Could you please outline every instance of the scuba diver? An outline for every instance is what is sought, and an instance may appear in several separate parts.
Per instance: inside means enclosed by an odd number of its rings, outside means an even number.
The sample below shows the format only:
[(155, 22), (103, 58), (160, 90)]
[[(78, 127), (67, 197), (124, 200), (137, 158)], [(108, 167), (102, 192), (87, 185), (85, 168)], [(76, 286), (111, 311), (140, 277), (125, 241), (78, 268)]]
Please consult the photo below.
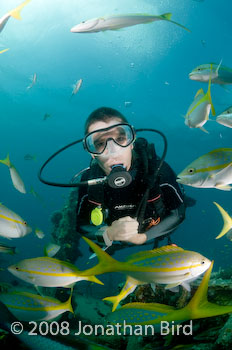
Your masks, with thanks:
[[(176, 180), (176, 175), (168, 164), (164, 161), (165, 151), (161, 160), (156, 154), (154, 144), (149, 144), (145, 138), (137, 138), (134, 129), (120, 112), (114, 109), (106, 107), (101, 107), (91, 113), (85, 123), (85, 136), (83, 140), (84, 148), (92, 157), (91, 165), (82, 175), (81, 180), (90, 183), (92, 179), (108, 177), (108, 181), (90, 186), (86, 185), (79, 188), (76, 216), (77, 232), (95, 241), (110, 254), (119, 249), (133, 245), (140, 245), (149, 243), (154, 239), (154, 248), (158, 246), (159, 240), (167, 236), (170, 245), (170, 235), (181, 223), (185, 217), (185, 209), (184, 196)], [(141, 129), (137, 131), (155, 131), (152, 129)], [(96, 225), (101, 227), (96, 229)]]
[[(186, 207), (194, 205), (196, 201), (184, 194), (176, 180), (176, 175), (169, 165), (164, 161), (167, 150), (167, 141), (165, 136), (161, 131), (154, 129), (134, 129), (120, 112), (114, 109), (106, 107), (101, 107), (92, 112), (87, 119), (85, 125), (85, 137), (75, 141), (63, 147), (48, 158), (41, 168), (38, 175), (40, 181), (48, 185), (62, 187), (79, 187), (76, 212), (76, 230), (78, 234), (85, 235), (96, 242), (110, 254), (119, 249), (132, 246), (150, 244), (154, 243), (154, 248), (158, 247), (159, 241), (166, 237), (171, 245), (170, 235), (184, 220)], [(86, 151), (91, 155), (92, 159), (89, 167), (78, 172), (69, 183), (58, 183), (45, 180), (42, 176), (42, 172), (49, 162), (60, 153), (72, 146), (82, 143)], [(159, 134), (164, 140), (164, 150), (161, 158), (156, 155), (154, 144), (136, 135), (143, 130)], [(76, 241), (80, 240), (77, 235)], [(72, 245), (73, 250), (77, 249)]]

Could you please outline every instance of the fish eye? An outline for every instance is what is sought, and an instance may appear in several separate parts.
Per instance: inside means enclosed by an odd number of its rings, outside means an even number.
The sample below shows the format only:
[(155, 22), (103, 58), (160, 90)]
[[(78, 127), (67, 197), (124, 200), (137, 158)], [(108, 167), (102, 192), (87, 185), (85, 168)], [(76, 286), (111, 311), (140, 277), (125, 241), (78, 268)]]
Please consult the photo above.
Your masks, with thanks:
[(193, 168), (189, 168), (188, 171), (189, 174), (193, 174), (195, 171), (195, 169)]
[(203, 259), (201, 262), (202, 265), (206, 263), (205, 262)]
[(18, 270), (19, 270), (19, 267), (16, 266), (15, 269)]
[(25, 220), (23, 223), (26, 227), (27, 223)]
[(203, 70), (201, 68), (197, 68), (198, 72), (199, 71)]

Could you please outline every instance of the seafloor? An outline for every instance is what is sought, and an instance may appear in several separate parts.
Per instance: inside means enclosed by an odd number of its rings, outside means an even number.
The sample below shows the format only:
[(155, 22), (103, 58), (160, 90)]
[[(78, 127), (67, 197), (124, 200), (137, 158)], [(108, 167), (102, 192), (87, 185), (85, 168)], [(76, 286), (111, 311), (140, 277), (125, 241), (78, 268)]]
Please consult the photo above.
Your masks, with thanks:
[[(227, 314), (222, 316), (202, 319), (198, 320), (193, 320), (193, 331), (192, 335), (188, 336), (182, 334), (178, 335), (173, 335), (162, 336), (157, 332), (151, 336), (119, 335), (102, 335), (101, 330), (97, 336), (93, 335), (85, 336), (87, 340), (110, 349), (142, 350), (147, 349), (205, 349), (214, 350), (223, 349), (227, 350), (232, 348), (232, 315)], [(95, 325), (106, 325), (107, 316), (111, 311), (111, 304), (95, 297), (94, 292), (95, 286), (91, 285), (86, 293), (86, 288), (80, 284), (76, 285), (73, 294), (74, 315), (65, 313), (58, 322), (68, 320), (72, 331), (74, 333), (79, 331), (79, 321), (81, 321), (81, 325), (92, 325), (93, 329)], [(149, 285), (138, 287), (136, 291), (126, 298), (122, 303), (138, 301), (143, 302), (156, 302), (171, 305), (181, 309), (190, 299), (197, 287), (196, 283), (190, 294), (182, 289), (177, 293), (167, 291), (162, 287), (157, 288), (155, 292), (151, 289)], [(210, 302), (218, 303), (220, 305), (232, 305), (232, 293), (231, 270), (221, 270), (220, 272), (212, 273), (208, 291), (208, 298)], [(4, 331), (0, 333), (0, 339), (1, 349), (7, 349), (10, 344), (15, 344), (11, 336)], [(17, 344), (17, 349), (24, 349), (24, 346)], [(3, 285), (2, 289), (6, 289), (8, 285)], [(80, 349), (78, 342), (76, 349)], [(122, 288), (120, 284), (119, 290)], [(79, 337), (76, 337), (77, 342)]]
[[(119, 335), (102, 335), (100, 331), (98, 335), (91, 335), (85, 336), (87, 343), (82, 349), (124, 349), (128, 350), (189, 349), (225, 350), (232, 349), (232, 315), (226, 314), (225, 315), (197, 320), (193, 320), (193, 330), (192, 335), (187, 336), (183, 334), (162, 336), (157, 332), (151, 336)], [(112, 289), (111, 279), (115, 277), (111, 274), (105, 282), (105, 286), (101, 286), (85, 281), (76, 284), (73, 293), (72, 303), (74, 310), (74, 314), (66, 313), (60, 318), (58, 322), (65, 320), (69, 321), (72, 333), (76, 333), (80, 320), (83, 325), (92, 325), (93, 327), (100, 324), (107, 325), (107, 315), (111, 314), (112, 303), (100, 300), (104, 297), (114, 295), (120, 292), (123, 284), (118, 284), (118, 291)], [(52, 220), (54, 227), (52, 234), (54, 241), (64, 247), (55, 257), (74, 262), (80, 252), (76, 249), (79, 238), (76, 234), (75, 229), (75, 225), (76, 191), (72, 191), (70, 195), (67, 203), (61, 211), (54, 214)], [(179, 293), (175, 293), (166, 290), (162, 287), (158, 286), (154, 292), (150, 285), (140, 286), (134, 292), (121, 302), (122, 305), (134, 301), (147, 303), (152, 302), (165, 304), (173, 306), (178, 309), (184, 307), (191, 298), (201, 281), (198, 281), (192, 284), (191, 294), (180, 287)], [(227, 269), (212, 273), (208, 290), (208, 300), (219, 305), (232, 305), (232, 281), (231, 279), (232, 269)], [(18, 349), (25, 349), (25, 346), (16, 342), (11, 335), (4, 331), (0, 331), (0, 349), (7, 349), (11, 346)], [(67, 299), (67, 289), (61, 288), (56, 295), (62, 299)], [(81, 349), (80, 341), (76, 335), (76, 342), (72, 339), (72, 346), (77, 349)], [(54, 294), (54, 288), (44, 288), (44, 294)], [(25, 284), (19, 280), (17, 288), (25, 288)], [(5, 284), (1, 284), (1, 289), (5, 290), (12, 286)], [(93, 342), (101, 347), (95, 347), (87, 342)], [(35, 291), (32, 286), (27, 285), (26, 288)]]

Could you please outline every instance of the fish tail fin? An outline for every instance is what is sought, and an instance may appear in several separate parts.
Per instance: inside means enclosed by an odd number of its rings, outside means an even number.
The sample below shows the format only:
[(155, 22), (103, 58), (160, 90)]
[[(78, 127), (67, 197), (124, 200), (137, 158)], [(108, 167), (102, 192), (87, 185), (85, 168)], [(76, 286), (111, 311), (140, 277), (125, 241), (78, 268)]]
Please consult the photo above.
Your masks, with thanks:
[(219, 64), (216, 69), (216, 73), (218, 77), (218, 72), (221, 66), (222, 62), (223, 59), (221, 59)]
[(171, 20), (172, 14), (173, 13), (166, 13), (159, 16), (159, 17), (164, 20), (168, 21), (176, 25), (177, 25), (182, 28), (188, 31), (189, 33), (190, 31), (190, 30), (184, 26), (176, 22)]
[(118, 262), (118, 261), (113, 258), (99, 247), (99, 246), (89, 239), (85, 237), (82, 238), (86, 241), (86, 242), (92, 249), (96, 255), (99, 261), (99, 263), (95, 266), (87, 270), (83, 271), (81, 271), (79, 275), (84, 276), (96, 275), (101, 274), (107, 272), (111, 272), (118, 271), (123, 263)]
[(170, 21), (172, 16), (172, 13), (166, 13), (159, 16), (161, 17), (165, 20), (166, 20)]
[(10, 158), (9, 157), (9, 153), (8, 153), (5, 159), (0, 160), (0, 163), (4, 164), (9, 167), (11, 166)]
[(24, 2), (14, 9), (9, 12), (10, 15), (16, 19), (21, 20), (22, 18), (20, 13), (24, 6), (25, 6), (32, 0), (25, 0)]
[(207, 271), (206, 271), (202, 280), (199, 287), (190, 301), (187, 306), (198, 312), (200, 311), (199, 308), (200, 304), (204, 305), (203, 304), (208, 302), (207, 295), (208, 288), (208, 284), (210, 279), (211, 272), (213, 267), (214, 261), (212, 261), (210, 266)]
[(115, 311), (121, 300), (121, 297), (120, 299), (119, 295), (115, 296), (107, 297), (101, 300), (112, 302), (111, 303), (113, 304), (112, 311), (113, 312)]
[(196, 98), (198, 95), (203, 94), (204, 94), (204, 92), (202, 88), (200, 88), (197, 92), (194, 98)]
[(90, 276), (89, 281), (102, 285), (104, 285), (104, 283), (94, 276)]
[(206, 272), (205, 273), (200, 285), (195, 293), (193, 297), (187, 305), (183, 310), (184, 313), (188, 313), (190, 319), (195, 319), (200, 318), (211, 317), (221, 315), (223, 314), (232, 312), (232, 305), (224, 306), (219, 305), (209, 302), (208, 301), (207, 297), (208, 285), (210, 278), (211, 273), (213, 266), (214, 261), (212, 261), (210, 266)]
[(199, 129), (208, 134), (210, 133), (203, 127), (199, 127)]
[(48, 252), (47, 254), (46, 246), (44, 246), (43, 253), (44, 256), (47, 257), (48, 257)]
[(221, 238), (223, 236), (231, 229), (232, 229), (232, 219), (229, 215), (218, 203), (214, 202), (212, 202), (216, 205), (220, 212), (222, 216), (224, 223), (224, 225), (220, 233), (216, 238), (217, 239)]
[(5, 49), (4, 49), (0, 51), (0, 55), (1, 54), (9, 50), (9, 48)]
[(34, 285), (34, 287), (39, 295), (42, 296), (46, 296), (44, 294), (44, 290), (42, 286), (40, 286)]
[(70, 295), (67, 301), (65, 303), (64, 301), (63, 307), (65, 308), (70, 312), (74, 314), (74, 312), (71, 301), (72, 301), (73, 291), (73, 286), (71, 289)]
[(19, 250), (15, 247), (13, 247), (12, 252), (10, 254), (12, 255), (19, 254)]
[[(211, 74), (210, 75), (208, 87), (208, 90), (206, 94), (207, 96), (208, 101), (210, 102), (211, 106), (212, 115), (215, 116), (216, 114), (214, 106), (212, 102), (211, 93)], [(211, 63), (211, 71), (212, 73), (212, 66), (213, 66)]]

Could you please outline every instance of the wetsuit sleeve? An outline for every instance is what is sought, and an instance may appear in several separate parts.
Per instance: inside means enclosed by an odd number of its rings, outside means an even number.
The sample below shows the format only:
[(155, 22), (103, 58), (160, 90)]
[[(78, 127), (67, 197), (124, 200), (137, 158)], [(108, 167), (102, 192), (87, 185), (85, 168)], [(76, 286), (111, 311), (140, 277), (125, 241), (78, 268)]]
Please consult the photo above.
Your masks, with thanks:
[(147, 241), (154, 239), (161, 236), (166, 235), (170, 233), (176, 229), (184, 219), (185, 215), (185, 207), (182, 203), (179, 207), (170, 211), (169, 215), (168, 215), (158, 224), (159, 225), (153, 226), (146, 232), (145, 233), (147, 237)]
[(177, 177), (175, 173), (169, 165), (165, 162), (164, 161), (161, 171), (159, 182), (160, 187), (162, 194), (163, 201), (167, 211), (172, 210), (177, 208), (184, 203), (184, 197), (179, 185), (176, 181), (176, 177)]
[(147, 237), (147, 241), (170, 233), (175, 230), (184, 219), (185, 217), (185, 207), (183, 195), (180, 188), (178, 183), (176, 181), (176, 175), (170, 166), (164, 161), (161, 171), (160, 175), (159, 184), (161, 190), (163, 202), (166, 209), (166, 213), (165, 217), (161, 220), (159, 224), (155, 226), (153, 226), (145, 233)]

